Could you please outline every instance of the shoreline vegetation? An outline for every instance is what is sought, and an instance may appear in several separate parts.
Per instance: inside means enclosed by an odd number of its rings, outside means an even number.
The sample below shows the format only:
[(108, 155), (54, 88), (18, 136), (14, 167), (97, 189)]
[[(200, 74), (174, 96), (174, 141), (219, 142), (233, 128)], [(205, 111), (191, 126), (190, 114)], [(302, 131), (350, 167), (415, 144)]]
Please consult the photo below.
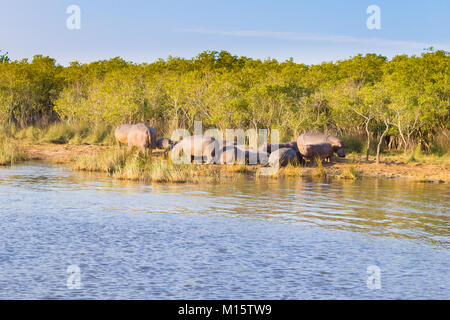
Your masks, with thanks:
[(341, 60), (313, 65), (298, 64), (291, 59), (282, 62), (272, 59), (263, 60), (233, 55), (225, 51), (205, 51), (192, 58), (170, 57), (150, 63), (137, 64), (118, 57), (89, 63), (72, 62), (69, 66), (61, 66), (51, 57), (36, 55), (33, 59), (11, 60), (5, 51), (0, 52), (0, 165), (10, 165), (29, 158), (71, 163), (78, 170), (96, 170), (105, 172), (118, 179), (137, 179), (156, 182), (173, 182), (193, 181), (200, 176), (221, 177), (243, 173), (260, 178), (258, 166), (178, 166), (163, 160), (159, 151), (151, 159), (116, 149), (113, 133), (116, 126), (125, 123), (145, 123), (156, 129), (158, 137), (169, 137), (175, 129), (182, 128), (192, 132), (195, 121), (201, 121), (204, 129), (216, 128), (224, 132), (226, 128), (259, 129), (278, 129), (280, 141), (293, 141), (303, 132), (323, 132), (343, 139), (348, 158), (335, 160), (332, 164), (282, 168), (275, 177), (327, 176), (349, 181), (363, 177), (408, 178), (418, 181), (449, 181), (450, 150), (450, 52), (428, 48), (419, 56), (397, 55), (391, 59), (372, 53)]
[(76, 171), (102, 172), (116, 179), (161, 183), (196, 183), (202, 178), (218, 181), (223, 178), (231, 178), (241, 175), (245, 175), (259, 179), (296, 178), (308, 177), (317, 178), (326, 178), (344, 180), (353, 180), (371, 178), (404, 179), (408, 181), (450, 183), (450, 159), (447, 155), (441, 156), (410, 154), (384, 155), (382, 163), (377, 164), (374, 156), (369, 156), (369, 161), (365, 161), (365, 154), (349, 153), (345, 159), (337, 158), (331, 163), (325, 163), (317, 165), (314, 163), (307, 166), (289, 166), (281, 168), (275, 175), (264, 176), (260, 175), (261, 165), (245, 165), (241, 164), (229, 165), (220, 165), (172, 164), (170, 160), (164, 159), (162, 150), (154, 150), (151, 155), (145, 156), (137, 150), (129, 151), (125, 147), (93, 145), (56, 144), (45, 142), (21, 141), (15, 140), (14, 145), (19, 146), (25, 155), (22, 160), (39, 160), (57, 164), (64, 164)]

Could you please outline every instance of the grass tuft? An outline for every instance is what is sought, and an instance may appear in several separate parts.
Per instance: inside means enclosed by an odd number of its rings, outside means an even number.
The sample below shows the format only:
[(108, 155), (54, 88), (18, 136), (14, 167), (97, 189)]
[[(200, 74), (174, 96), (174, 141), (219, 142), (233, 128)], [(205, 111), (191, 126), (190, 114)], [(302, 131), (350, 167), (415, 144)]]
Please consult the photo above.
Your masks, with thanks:
[(0, 140), (0, 165), (12, 165), (17, 162), (27, 160), (28, 156), (26, 152), (20, 144), (7, 138), (1, 137)]
[(357, 170), (354, 166), (349, 166), (351, 167), (346, 167), (342, 173), (337, 176), (340, 179), (355, 180), (360, 178), (362, 174), (361, 173), (361, 172)]
[(322, 162), (323, 161), (319, 158), (321, 157), (316, 157), (315, 160), (317, 167), (313, 174), (313, 176), (317, 177), (322, 178), (326, 177), (326, 175)]

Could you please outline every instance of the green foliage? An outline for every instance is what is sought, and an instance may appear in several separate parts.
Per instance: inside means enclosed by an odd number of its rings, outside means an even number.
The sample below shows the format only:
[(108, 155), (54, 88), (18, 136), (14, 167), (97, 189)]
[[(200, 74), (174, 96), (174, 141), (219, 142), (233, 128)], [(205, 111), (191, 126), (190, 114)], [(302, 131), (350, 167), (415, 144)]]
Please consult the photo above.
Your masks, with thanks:
[[(192, 129), (195, 120), (203, 121), (204, 127), (231, 128), (278, 128), (283, 139), (288, 140), (305, 131), (322, 131), (336, 134), (343, 137), (350, 151), (363, 152), (367, 141), (371, 140), (371, 148), (375, 148), (378, 137), (388, 128), (386, 136), (392, 143), (388, 147), (405, 151), (412, 150), (419, 140), (426, 152), (448, 152), (448, 140), (442, 141), (441, 133), (450, 131), (450, 57), (448, 52), (428, 50), (420, 56), (397, 56), (390, 60), (376, 54), (358, 55), (349, 59), (309, 66), (288, 61), (280, 62), (272, 59), (262, 60), (234, 56), (227, 52), (207, 51), (192, 59), (173, 57), (148, 64), (133, 64), (118, 57), (86, 64), (74, 62), (67, 67), (57, 65), (54, 59), (37, 55), (30, 61), (9, 61), (6, 55), (0, 56), (0, 124), (13, 124), (20, 128), (32, 125), (46, 129), (41, 132), (31, 129), (23, 134), (28, 138), (63, 143), (84, 143), (107, 144), (113, 142), (112, 128), (120, 123), (148, 121), (161, 134), (170, 135), (174, 128)], [(66, 126), (48, 125), (61, 119)]]
[[(7, 52), (3, 54), (1, 54), (0, 55), (0, 63), (5, 63), (10, 62), (10, 60), (8, 56), (8, 52)], [(1, 49), (0, 52), (1, 53)]]
[(351, 152), (358, 153), (362, 153), (365, 142), (364, 139), (359, 136), (354, 135), (352, 136), (346, 136), (341, 139), (344, 141), (346, 152), (351, 153)]

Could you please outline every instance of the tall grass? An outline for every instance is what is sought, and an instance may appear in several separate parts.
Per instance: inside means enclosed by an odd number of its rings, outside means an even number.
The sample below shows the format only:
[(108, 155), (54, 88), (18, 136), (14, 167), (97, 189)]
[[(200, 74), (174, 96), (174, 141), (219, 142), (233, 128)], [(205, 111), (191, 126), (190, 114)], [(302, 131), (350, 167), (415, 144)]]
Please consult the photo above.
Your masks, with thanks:
[(183, 164), (175, 164), (168, 160), (152, 158), (152, 155), (144, 155), (138, 151), (129, 151), (125, 149), (114, 148), (110, 150), (104, 151), (94, 154), (81, 156), (74, 159), (73, 168), (76, 170), (105, 172), (117, 179), (151, 182), (171, 183), (197, 182), (197, 176), (194, 172), (193, 167)]
[(321, 178), (326, 177), (326, 175), (321, 158), (320, 157), (316, 157), (315, 160), (317, 167), (314, 173), (313, 172), (313, 176)]
[(26, 152), (20, 144), (8, 138), (0, 137), (0, 165), (13, 165), (14, 163), (28, 159), (28, 156)]
[(45, 127), (40, 127), (30, 126), (20, 129), (18, 129), (11, 125), (2, 127), (0, 134), (24, 141), (35, 142), (39, 142), (59, 144), (68, 144), (79, 145), (83, 144), (104, 145), (113, 145), (115, 141), (112, 127), (103, 125), (99, 125), (92, 127), (85, 123), (56, 122)]

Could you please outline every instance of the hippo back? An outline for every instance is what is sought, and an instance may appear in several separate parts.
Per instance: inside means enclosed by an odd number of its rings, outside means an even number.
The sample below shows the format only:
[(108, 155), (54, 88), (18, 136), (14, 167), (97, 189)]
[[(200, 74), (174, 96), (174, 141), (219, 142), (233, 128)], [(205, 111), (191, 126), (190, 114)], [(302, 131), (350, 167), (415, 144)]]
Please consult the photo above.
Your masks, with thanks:
[(295, 165), (298, 164), (299, 160), (297, 153), (293, 148), (282, 148), (277, 150), (276, 150), (270, 154), (269, 159), (269, 165), (272, 166), (276, 166), (278, 162), (281, 166), (285, 166), (289, 164)]

